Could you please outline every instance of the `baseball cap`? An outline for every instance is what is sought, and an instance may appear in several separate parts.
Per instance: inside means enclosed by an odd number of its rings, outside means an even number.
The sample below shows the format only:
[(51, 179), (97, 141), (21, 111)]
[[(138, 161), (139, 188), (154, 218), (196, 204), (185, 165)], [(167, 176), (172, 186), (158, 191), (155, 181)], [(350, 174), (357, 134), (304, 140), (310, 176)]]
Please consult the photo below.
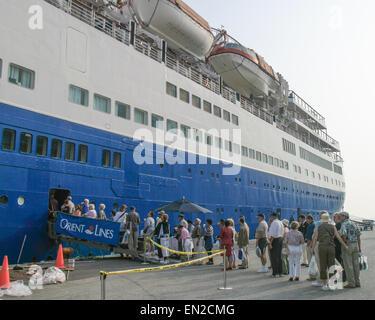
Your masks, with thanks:
[(350, 216), (348, 212), (342, 212), (339, 214), (348, 218), (350, 217)]
[(265, 215), (263, 214), (259, 214), (256, 216), (264, 219), (265, 219)]

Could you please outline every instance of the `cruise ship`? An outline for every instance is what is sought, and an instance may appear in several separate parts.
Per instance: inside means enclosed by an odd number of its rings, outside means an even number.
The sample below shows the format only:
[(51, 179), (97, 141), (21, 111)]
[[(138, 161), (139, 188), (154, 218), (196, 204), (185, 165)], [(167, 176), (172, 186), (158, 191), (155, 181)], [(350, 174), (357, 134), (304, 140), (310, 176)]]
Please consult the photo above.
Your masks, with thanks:
[[(322, 210), (333, 212), (342, 210), (345, 198), (345, 182), (339, 142), (328, 135), (325, 118), (289, 87), (288, 82), (266, 62), (260, 54), (261, 48), (249, 49), (250, 44), (241, 44), (228, 34), (226, 30), (212, 28), (206, 20), (181, 0), (35, 0), (3, 1), (0, 6), (0, 256), (8, 255), (10, 263), (16, 262), (26, 235), (21, 262), (46, 260), (56, 256), (57, 245), (46, 236), (50, 194), (54, 194), (60, 206), (69, 194), (76, 205), (87, 198), (96, 205), (105, 204), (107, 217), (121, 205), (135, 206), (143, 221), (149, 211), (184, 197), (212, 211), (216, 232), (218, 219), (245, 216), (253, 235), (257, 224), (256, 215), (263, 212), (268, 219), (272, 212), (279, 212), (283, 219), (297, 219), (298, 215), (310, 213), (316, 216)], [(74, 248), (77, 256), (99, 255), (103, 252), (77, 244)], [(186, 214), (186, 219), (206, 219), (208, 215)], [(177, 225), (177, 214), (170, 213), (170, 224)]]

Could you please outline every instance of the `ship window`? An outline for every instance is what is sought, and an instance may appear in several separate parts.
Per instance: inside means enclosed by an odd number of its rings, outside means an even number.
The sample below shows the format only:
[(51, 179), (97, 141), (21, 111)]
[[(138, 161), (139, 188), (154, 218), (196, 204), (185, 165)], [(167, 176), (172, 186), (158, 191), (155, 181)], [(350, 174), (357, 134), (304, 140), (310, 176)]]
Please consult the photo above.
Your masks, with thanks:
[(114, 152), (113, 165), (114, 168), (119, 169), (121, 168), (121, 153), (117, 152)]
[(65, 160), (70, 161), (74, 161), (75, 159), (75, 144), (71, 142), (66, 142), (65, 147)]
[(306, 176), (309, 176), (309, 170), (307, 169), (305, 169)]
[(241, 154), (241, 148), (239, 144), (233, 143), (233, 152), (236, 154)]
[(255, 159), (256, 158), (255, 154), (255, 150), (251, 149), (249, 149), (249, 156), (251, 159)]
[(204, 100), (203, 105), (203, 110), (209, 113), (212, 113), (212, 104), (209, 102)]
[(2, 76), (2, 68), (3, 62), (2, 64), (2, 59), (0, 59), (0, 80)]
[(284, 163), (286, 171), (287, 170), (289, 170), (289, 163), (285, 161)]
[(228, 121), (229, 122), (231, 121), (231, 117), (229, 112), (225, 110), (223, 110), (223, 116), (224, 120)]
[(232, 142), (227, 140), (225, 140), (225, 150), (231, 152), (233, 151)]
[(111, 166), (110, 165), (110, 157), (111, 159), (110, 151), (108, 150), (103, 150), (102, 155), (102, 166), (107, 167)]
[(258, 161), (262, 161), (262, 156), (261, 152), (257, 151), (256, 154), (256, 160)]
[(36, 154), (40, 156), (47, 156), (48, 138), (43, 136), (39, 136), (38, 135), (37, 140)]
[(51, 153), (51, 157), (54, 158), (59, 159), (61, 158), (62, 142), (62, 141), (57, 139), (53, 139), (52, 142)]
[(168, 82), (166, 84), (166, 92), (167, 94), (176, 98), (177, 98), (177, 87), (174, 85)]
[(87, 163), (88, 157), (88, 147), (85, 145), (79, 145), (79, 150), (78, 161), (82, 163)]
[(102, 112), (110, 114), (111, 112), (111, 99), (108, 98), (97, 94), (94, 94), (94, 109), (99, 111)]
[(197, 108), (201, 109), (201, 98), (198, 97), (194, 95), (192, 95), (192, 105)]
[(21, 153), (30, 154), (32, 150), (32, 135), (27, 133), (21, 133), (20, 146), (20, 151)]
[(238, 126), (239, 124), (239, 120), (238, 116), (237, 116), (233, 114), (232, 115), (232, 123)]
[(173, 134), (177, 134), (178, 127), (178, 123), (172, 120), (168, 119), (167, 122), (167, 130), (168, 132), (172, 132)]
[(70, 102), (84, 106), (88, 107), (89, 93), (87, 90), (71, 85), (69, 87), (69, 100)]
[(3, 204), (4, 205), (8, 203), (8, 197), (4, 195), (3, 194), (0, 198), (0, 204)]
[(218, 149), (222, 149), (222, 138), (216, 137), (215, 138), (215, 145)]
[(25, 68), (19, 66), (14, 64), (10, 64), (9, 71), (9, 82), (20, 86), (26, 88), (30, 89), (34, 89), (35, 72)]
[(215, 105), (214, 106), (214, 115), (220, 118), (222, 117), (221, 110), (221, 108)]
[(116, 102), (116, 116), (127, 120), (130, 120), (131, 116), (130, 106), (129, 105), (118, 102)]
[(181, 88), (180, 89), (180, 100), (186, 102), (186, 103), (190, 103), (190, 93), (187, 91)]
[(243, 146), (242, 147), (242, 156), (247, 157), (248, 157), (248, 148)]
[(163, 121), (164, 121), (163, 117), (159, 116), (155, 114), (152, 114), (152, 127), (154, 128), (161, 129), (162, 131), (163, 127)]
[(181, 133), (182, 137), (186, 138), (186, 139), (190, 138), (190, 132), (191, 128), (187, 126), (181, 124), (180, 129), (181, 129)]
[(201, 131), (197, 129), (194, 129), (194, 135), (196, 142), (201, 143), (202, 143), (203, 139), (203, 135)]
[(213, 142), (213, 136), (208, 134), (206, 134), (206, 144), (210, 146), (212, 146)]
[(275, 166), (278, 167), (279, 167), (279, 162), (280, 162), (278, 158), (273, 159), (275, 160), (274, 163)]
[(275, 164), (274, 163), (274, 158), (272, 156), (268, 156), (268, 163), (271, 165)]
[(264, 163), (268, 163), (268, 156), (266, 154), (262, 154), (262, 159)]
[(284, 161), (282, 160), (280, 160), (280, 168), (284, 169)]
[(137, 123), (145, 125), (148, 125), (148, 114), (147, 112), (140, 109), (135, 108), (134, 111), (134, 121)]
[(15, 149), (15, 143), (16, 131), (14, 130), (8, 129), (4, 129), (3, 131), (2, 144), (2, 148), (3, 150), (14, 151)]

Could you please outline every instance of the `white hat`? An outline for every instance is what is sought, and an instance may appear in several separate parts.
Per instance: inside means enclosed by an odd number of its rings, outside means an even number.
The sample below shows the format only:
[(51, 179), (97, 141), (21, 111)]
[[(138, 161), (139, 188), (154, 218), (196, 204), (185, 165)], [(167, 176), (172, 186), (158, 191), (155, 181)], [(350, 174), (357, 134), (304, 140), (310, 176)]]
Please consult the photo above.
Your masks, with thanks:
[(325, 213), (321, 215), (320, 220), (321, 222), (325, 223), (330, 222), (330, 215), (327, 213)]

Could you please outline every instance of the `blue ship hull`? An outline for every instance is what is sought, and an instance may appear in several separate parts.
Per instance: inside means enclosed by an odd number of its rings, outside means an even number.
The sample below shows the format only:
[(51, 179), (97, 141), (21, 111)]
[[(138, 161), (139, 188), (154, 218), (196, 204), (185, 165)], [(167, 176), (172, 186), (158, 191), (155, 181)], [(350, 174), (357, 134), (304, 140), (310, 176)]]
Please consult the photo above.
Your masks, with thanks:
[[(317, 214), (320, 210), (326, 210), (332, 213), (342, 209), (345, 197), (344, 193), (303, 183), (268, 173), (242, 168), (238, 176), (222, 176), (223, 164), (211, 164), (208, 158), (208, 165), (136, 165), (133, 160), (133, 151), (137, 144), (130, 138), (32, 112), (0, 103), (0, 141), (5, 127), (16, 130), (16, 146), (15, 151), (0, 150), (0, 196), (5, 195), (8, 200), (6, 204), (0, 204), (0, 256), (8, 255), (10, 263), (16, 262), (24, 236), (28, 235), (21, 262), (38, 261), (56, 257), (57, 245), (47, 238), (47, 219), (50, 189), (70, 190), (74, 203), (80, 203), (87, 197), (97, 205), (103, 202), (106, 206), (107, 217), (113, 208), (124, 203), (135, 206), (143, 221), (148, 211), (183, 197), (214, 211), (212, 217), (215, 223), (215, 232), (218, 232), (217, 221), (222, 218), (234, 218), (236, 222), (242, 214), (246, 217), (253, 237), (257, 225), (256, 216), (260, 211), (268, 217), (272, 211), (280, 211), (283, 219), (297, 218), (297, 212)], [(84, 164), (74, 161), (57, 160), (50, 157), (51, 142), (54, 138), (75, 143), (77, 149), (79, 144), (86, 144), (89, 149), (88, 163)], [(102, 166), (101, 158), (103, 149), (122, 153), (122, 169), (107, 168)], [(31, 155), (19, 153), (19, 141), (21, 132), (32, 133), (33, 143)], [(47, 157), (36, 156), (36, 139), (39, 134), (49, 139)], [(103, 254), (97, 250), (81, 246), (74, 246), (77, 255), (83, 256)], [(172, 226), (177, 225), (177, 214), (170, 213), (170, 222)], [(187, 219), (199, 217), (204, 221), (208, 216), (186, 214)], [(17, 201), (20, 196), (24, 197), (25, 203), (20, 206)]]

